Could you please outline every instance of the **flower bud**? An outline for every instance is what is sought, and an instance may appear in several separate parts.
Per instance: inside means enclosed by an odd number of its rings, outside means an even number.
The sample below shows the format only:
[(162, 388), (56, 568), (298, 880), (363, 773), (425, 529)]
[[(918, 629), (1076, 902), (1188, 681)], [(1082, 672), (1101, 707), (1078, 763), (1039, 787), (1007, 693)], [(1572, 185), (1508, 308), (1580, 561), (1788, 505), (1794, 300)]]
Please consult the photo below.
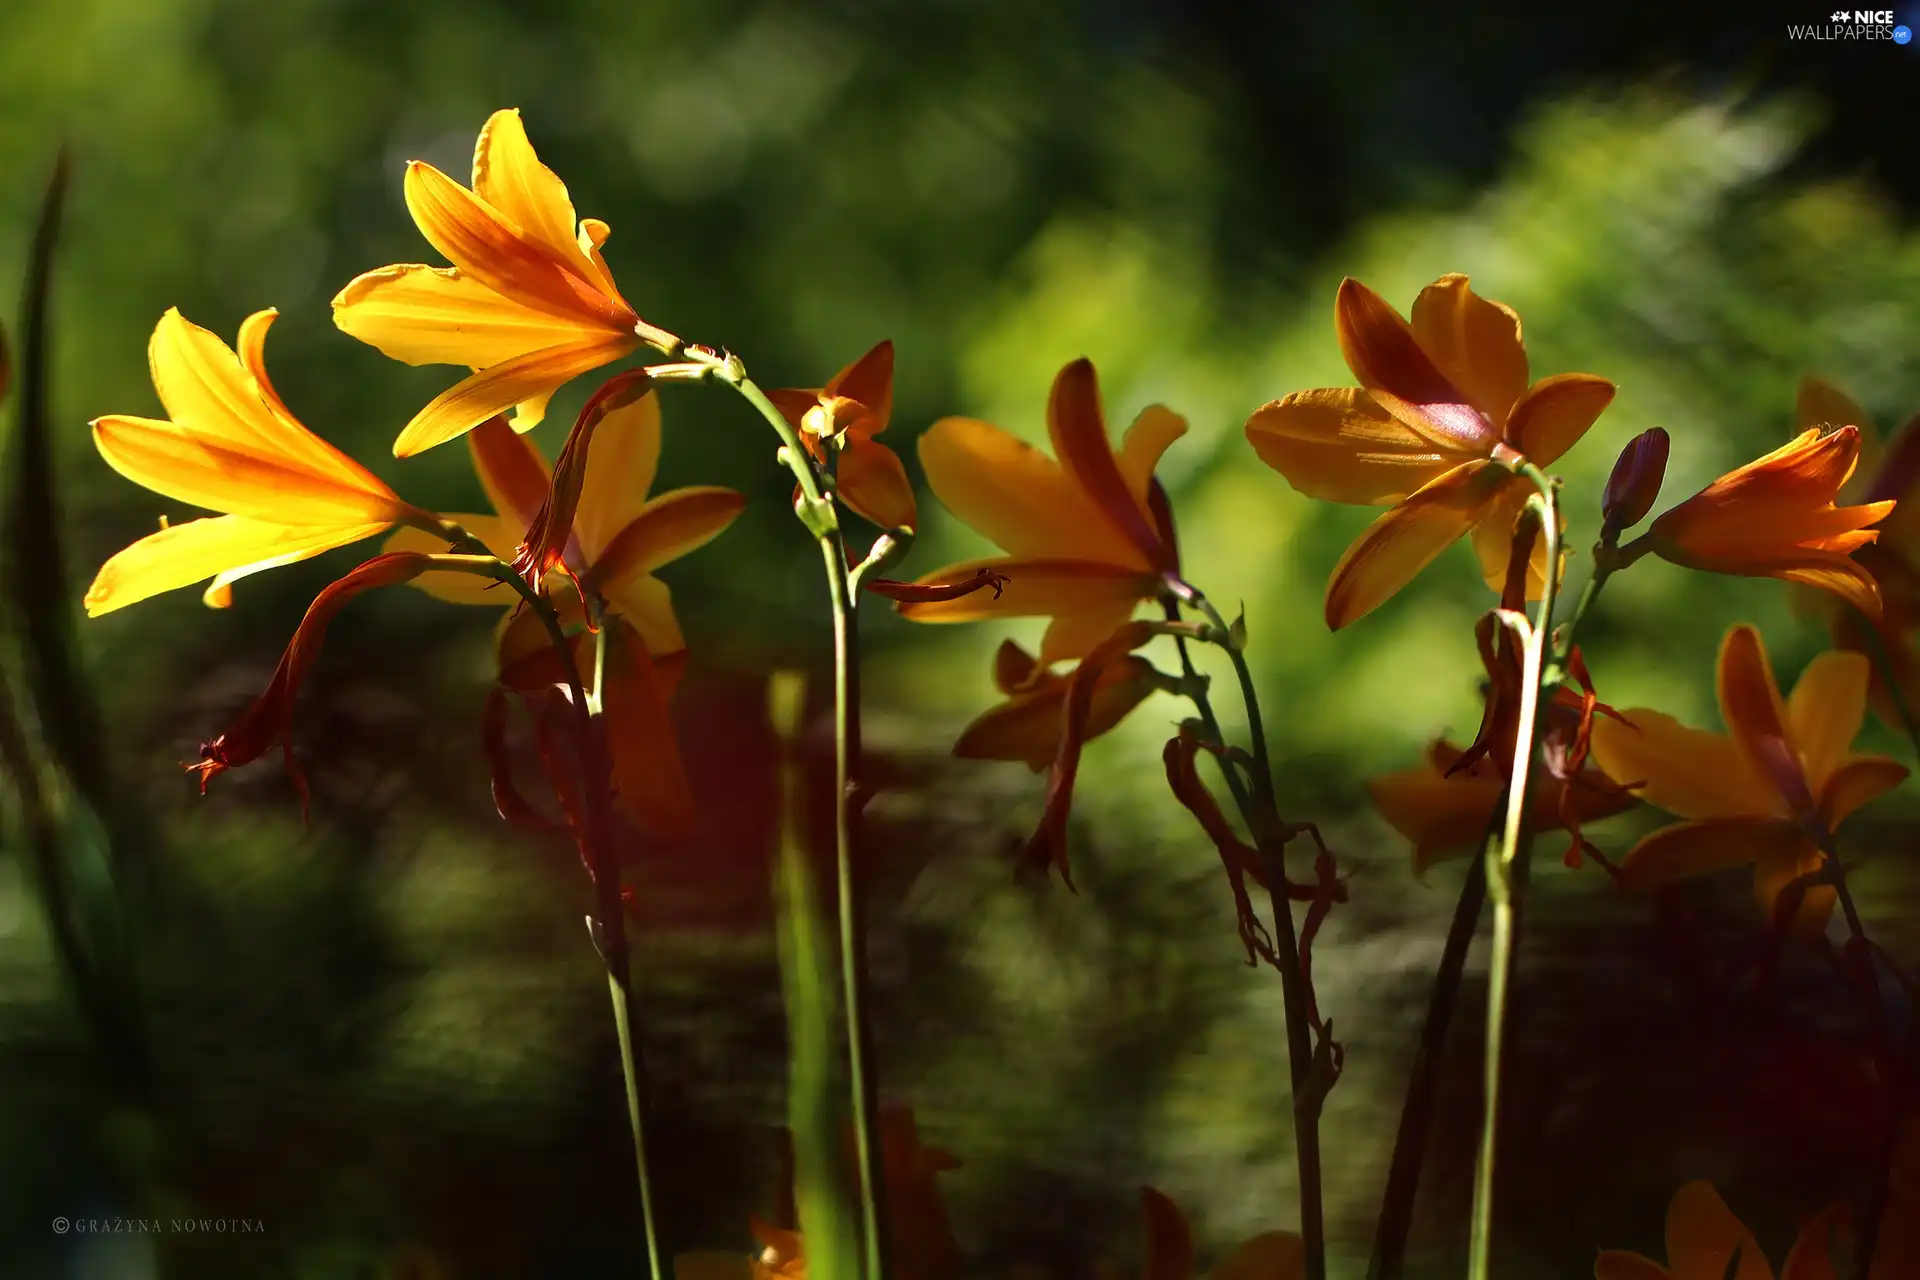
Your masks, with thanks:
[(1658, 496), (1666, 469), (1671, 439), (1665, 429), (1654, 427), (1636, 436), (1620, 453), (1607, 483), (1602, 502), (1604, 539), (1610, 542), (1622, 531), (1635, 525), (1645, 518)]

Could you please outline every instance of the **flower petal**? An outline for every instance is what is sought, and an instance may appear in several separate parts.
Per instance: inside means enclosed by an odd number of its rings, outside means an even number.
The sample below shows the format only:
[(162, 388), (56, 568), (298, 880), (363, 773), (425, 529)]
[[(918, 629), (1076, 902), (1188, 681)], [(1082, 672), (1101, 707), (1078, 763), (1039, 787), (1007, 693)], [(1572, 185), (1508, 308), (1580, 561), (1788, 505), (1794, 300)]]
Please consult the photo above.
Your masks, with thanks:
[(513, 430), (503, 417), (496, 415), (476, 427), (466, 436), (470, 455), (483, 488), (497, 513), (513, 531), (513, 542), (517, 545), (547, 499), (551, 484), (550, 467), (533, 442)]
[[(1471, 531), (1471, 545), (1480, 564), (1483, 577), (1490, 589), (1503, 594), (1513, 547), (1514, 529), (1529, 498), (1536, 491), (1534, 485), (1523, 477), (1511, 476), (1504, 484), (1498, 497), (1491, 502)], [(1527, 602), (1538, 601), (1546, 588), (1546, 541), (1536, 535), (1529, 561), (1525, 597)], [(1561, 511), (1560, 518), (1563, 534), (1566, 526), (1565, 514)]]
[(884, 340), (833, 376), (819, 394), (822, 398), (842, 396), (865, 405), (868, 411), (853, 428), (869, 436), (883, 432), (889, 424), (893, 402), (894, 346), (890, 340)]
[(451, 268), (436, 268), (420, 264), (401, 264), (367, 272), (350, 281), (331, 302), (336, 327), (390, 357), (411, 365), (453, 364), (482, 369), (523, 354), (601, 334), (602, 327), (524, 305)]
[(1786, 721), (1791, 741), (1803, 765), (1810, 787), (1818, 792), (1843, 759), (1863, 726), (1871, 663), (1860, 654), (1829, 650), (1817, 656), (1802, 672), (1786, 705)]
[(1269, 1231), (1255, 1236), (1234, 1247), (1208, 1273), (1206, 1280), (1296, 1280), (1305, 1274), (1305, 1254), (1303, 1239), (1293, 1232)]
[(296, 561), (378, 534), (389, 526), (385, 523), (283, 525), (233, 516), (200, 518), (172, 525), (143, 538), (112, 556), (99, 570), (83, 598), (87, 616), (98, 616), (164, 592), (200, 582), (233, 570), (271, 567)]
[(918, 520), (914, 491), (900, 458), (888, 447), (861, 435), (849, 433), (837, 461), (835, 473), (836, 494), (849, 508), (882, 529), (914, 529)]
[(722, 533), (745, 507), (745, 498), (737, 492), (713, 486), (696, 486), (671, 491), (646, 502), (624, 528), (620, 529), (592, 565), (593, 574), (602, 587), (610, 589), (629, 576), (644, 575), (691, 552)]
[(1647, 835), (1630, 850), (1620, 865), (1619, 887), (1627, 892), (1640, 892), (1681, 880), (1754, 863), (1774, 854), (1793, 855), (1806, 843), (1806, 836), (1792, 821), (1773, 818), (1723, 818), (1673, 824)]
[(1733, 740), (1755, 774), (1765, 780), (1777, 797), (1773, 810), (1777, 816), (1800, 817), (1813, 812), (1813, 800), (1808, 779), (1786, 728), (1786, 712), (1771, 665), (1756, 628), (1743, 624), (1731, 628), (1723, 640), (1717, 666), (1717, 689), (1721, 713)]
[(1138, 601), (1112, 601), (1097, 607), (1061, 613), (1053, 617), (1041, 639), (1038, 660), (1047, 665), (1083, 658), (1133, 617)]
[(1142, 1187), (1143, 1251), (1142, 1280), (1193, 1280), (1195, 1272), (1195, 1250), (1191, 1230), (1185, 1215), (1171, 1198), (1150, 1187)]
[(685, 651), (686, 644), (672, 604), (671, 591), (666, 583), (650, 575), (630, 574), (606, 590), (610, 609), (633, 624), (658, 664), (665, 664), (667, 656)]
[[(1820, 1211), (1803, 1224), (1780, 1273), (1780, 1280), (1837, 1280), (1832, 1259), (1837, 1246), (1841, 1245), (1848, 1232), (1848, 1210), (1842, 1205), (1832, 1205)], [(1876, 1264), (1882, 1255), (1876, 1250)]]
[(656, 476), (661, 445), (661, 410), (659, 394), (651, 391), (639, 400), (618, 406), (606, 413), (590, 443), (584, 483), (575, 519), (575, 531), (590, 562), (598, 562), (610, 541), (644, 509)]
[[(1056, 678), (1034, 693), (1015, 696), (983, 713), (965, 728), (951, 750), (957, 758), (1024, 761), (1035, 773), (1045, 770), (1058, 753), (1069, 681)], [(1090, 740), (1112, 729), (1154, 690), (1152, 663), (1132, 655), (1103, 667), (1096, 677), (1083, 737)]]
[(947, 417), (935, 423), (918, 441), (919, 457), (930, 489), (956, 517), (1015, 557), (1111, 560), (1118, 554), (1131, 561), (1140, 559), (1130, 545), (1121, 545), (1089, 500), (1055, 460), (1001, 428), (968, 417)]
[(482, 369), (436, 397), (407, 424), (393, 446), (395, 457), (408, 457), (463, 434), (489, 418), (534, 397), (549, 392), (577, 376), (626, 356), (638, 346), (638, 339), (628, 334), (613, 334), (582, 342), (570, 343), (530, 352)]
[(1559, 459), (1584, 435), (1615, 397), (1615, 386), (1609, 381), (1589, 374), (1570, 373), (1550, 376), (1535, 383), (1513, 407), (1506, 431), (1506, 439), (1538, 466), (1549, 466)]
[(1522, 341), (1519, 317), (1505, 305), (1483, 299), (1469, 288), (1467, 275), (1452, 272), (1420, 291), (1411, 311), (1411, 328), (1417, 341), (1451, 383), (1462, 390), (1471, 402), (1497, 427), (1507, 427), (1509, 411), (1528, 388), (1529, 367)]
[(1484, 455), (1499, 438), (1499, 430), (1437, 366), (1420, 345), (1410, 325), (1375, 292), (1350, 277), (1342, 282), (1336, 300), (1336, 330), (1341, 349), (1355, 377), (1389, 412), (1444, 451)]
[(408, 165), (403, 189), (407, 204), (422, 234), (465, 276), (522, 305), (623, 334), (630, 333), (637, 319), (629, 308), (583, 278), (570, 261), (482, 199), (429, 164), (415, 160)]
[(1834, 553), (1810, 552), (1803, 558), (1787, 563), (1770, 565), (1758, 571), (1761, 576), (1770, 576), (1832, 592), (1870, 619), (1878, 619), (1882, 609), (1878, 584), (1867, 569), (1848, 556)]
[[(1803, 837), (1795, 848), (1771, 851), (1756, 863), (1753, 888), (1756, 905), (1769, 926), (1777, 925), (1782, 892), (1795, 880), (1820, 869), (1825, 857), (1818, 847)], [(1837, 900), (1837, 891), (1829, 885), (1814, 885), (1805, 889), (1793, 920), (1788, 922), (1788, 929), (1799, 937), (1815, 937), (1824, 931)]]
[(679, 839), (691, 834), (696, 824), (696, 812), (667, 705), (666, 694), (643, 639), (624, 623), (609, 621), (606, 660), (606, 684), (602, 694), (603, 715), (615, 787), (623, 803), (646, 830), (664, 839)]
[(1772, 1280), (1771, 1272), (1753, 1235), (1733, 1214), (1710, 1183), (1697, 1181), (1684, 1185), (1674, 1197), (1669, 1210), (1666, 1232), (1668, 1262), (1676, 1277), (1723, 1277), (1737, 1250), (1741, 1255), (1740, 1266), (1733, 1280)]
[(1591, 738), (1593, 758), (1606, 775), (1618, 785), (1632, 787), (1636, 796), (1657, 807), (1691, 820), (1771, 816), (1774, 796), (1728, 736), (1682, 725), (1670, 715), (1644, 708), (1632, 708), (1621, 712), (1628, 724), (1602, 717), (1593, 722)]
[(1144, 480), (1137, 495), (1122, 473), (1107, 432), (1094, 366), (1084, 357), (1067, 365), (1057, 376), (1050, 395), (1047, 418), (1051, 440), (1062, 467), (1086, 495), (1109, 527), (1155, 569), (1173, 569), (1169, 548), (1163, 544), (1144, 506)]
[(1909, 772), (1906, 766), (1890, 758), (1876, 755), (1851, 757), (1838, 766), (1827, 778), (1819, 794), (1820, 813), (1830, 829), (1836, 827), (1852, 813), (1904, 781)]
[(1049, 616), (1096, 612), (1131, 606), (1152, 594), (1159, 579), (1143, 571), (1100, 562), (1048, 559), (996, 558), (964, 562), (946, 567), (920, 578), (921, 583), (948, 583), (972, 577), (983, 567), (1009, 578), (998, 598), (983, 590), (950, 601), (901, 603), (900, 614), (918, 622), (961, 622), (993, 617)]
[(1400, 501), (1462, 461), (1460, 454), (1444, 452), (1382, 408), (1369, 392), (1352, 388), (1325, 388), (1293, 393), (1258, 409), (1245, 425), (1246, 436), (1263, 462), (1282, 474), (1295, 490), (1312, 499), (1364, 505), (1381, 505)]
[[(503, 583), (470, 573), (430, 570), (413, 579), (410, 585), (437, 599), (456, 604), (515, 607), (521, 598)], [(497, 558), (512, 562), (523, 531), (502, 517), (466, 512), (448, 517), (479, 538)], [(395, 531), (383, 544), (383, 553), (416, 552), (426, 554), (441, 554), (449, 550), (446, 541), (422, 529), (406, 526)]]
[(1484, 461), (1473, 461), (1448, 471), (1375, 520), (1346, 551), (1329, 581), (1324, 608), (1328, 628), (1338, 630), (1373, 610), (1407, 584), (1416, 574), (1477, 523), (1510, 475)]
[(537, 158), (517, 108), (494, 111), (478, 135), (472, 166), (472, 191), (564, 261), (576, 265), (582, 274), (591, 278), (594, 270), (577, 242), (577, 218), (563, 182)]
[(1504, 781), (1493, 773), (1448, 776), (1430, 762), (1421, 767), (1374, 777), (1366, 785), (1376, 810), (1400, 834), (1413, 843), (1413, 872), (1422, 878), (1431, 866), (1448, 858), (1473, 853), (1505, 791)]
[(1156, 468), (1167, 448), (1188, 433), (1187, 419), (1158, 403), (1143, 409), (1125, 431), (1117, 457), (1118, 466), (1135, 501), (1152, 518), (1150, 490)]
[(1871, 419), (1856, 401), (1839, 387), (1816, 376), (1808, 375), (1803, 378), (1797, 390), (1796, 401), (1795, 428), (1802, 431), (1812, 428), (1830, 428), (1850, 425), (1859, 428), (1865, 437), (1878, 436)]

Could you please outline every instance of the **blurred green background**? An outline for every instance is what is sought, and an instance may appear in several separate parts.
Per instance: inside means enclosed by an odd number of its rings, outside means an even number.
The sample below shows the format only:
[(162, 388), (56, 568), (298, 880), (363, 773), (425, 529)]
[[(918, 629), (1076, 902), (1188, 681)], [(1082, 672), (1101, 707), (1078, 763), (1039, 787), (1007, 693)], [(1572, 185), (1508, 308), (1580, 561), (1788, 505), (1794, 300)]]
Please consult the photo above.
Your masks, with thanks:
[[(270, 366), (294, 411), (422, 505), (471, 510), (481, 495), (457, 447), (396, 465), (389, 441), (453, 371), (400, 367), (332, 329), (327, 301), (360, 270), (429, 257), (400, 200), (402, 162), (423, 157), (460, 177), (488, 112), (512, 105), (584, 214), (610, 221), (609, 264), (648, 319), (741, 354), (764, 386), (813, 385), (884, 336), (900, 348), (893, 445), (960, 411), (1039, 439), (1047, 383), (1067, 359), (1092, 356), (1114, 420), (1163, 400), (1193, 424), (1165, 461), (1189, 575), (1222, 604), (1244, 601), (1286, 809), (1322, 822), (1355, 881), (1316, 949), (1319, 993), (1349, 1051), (1327, 1118), (1330, 1231), (1343, 1275), (1363, 1260), (1405, 1073), (1460, 869), (1413, 880), (1403, 844), (1367, 809), (1363, 781), (1478, 723), (1474, 618), (1490, 601), (1464, 548), (1338, 638), (1319, 622), (1325, 576), (1372, 511), (1309, 505), (1250, 454), (1240, 425), (1266, 399), (1348, 380), (1329, 323), (1338, 279), (1357, 275), (1398, 305), (1449, 270), (1520, 311), (1535, 375), (1582, 369), (1614, 379), (1620, 398), (1565, 464), (1576, 549), (1591, 542), (1598, 490), (1619, 444), (1652, 424), (1674, 434), (1668, 501), (1783, 437), (1803, 372), (1838, 380), (1890, 427), (1919, 407), (1920, 172), (1907, 162), (1920, 54), (1888, 44), (1793, 44), (1781, 19), (1632, 3), (1594, 10), (1382, 4), (1304, 9), (1141, 0), (827, 5), (176, 0), (13, 0), (0, 23), (0, 296), (13, 296), (54, 148), (69, 143), (76, 168), (55, 282), (52, 423), (73, 597), (107, 555), (181, 510), (119, 479), (93, 454), (84, 423), (102, 412), (156, 413), (143, 346), (167, 306), (228, 337), (250, 310), (278, 306)], [(182, 591), (78, 627), (108, 736), (115, 803), (85, 883), (115, 882), (138, 1063), (104, 1041), (55, 962), (16, 820), (0, 863), (0, 1271), (25, 1277), (633, 1275), (641, 1264), (610, 1019), (580, 919), (590, 896), (572, 851), (523, 839), (491, 814), (476, 726), (493, 618), (393, 591), (354, 604), (305, 692), (298, 731), (317, 794), (311, 827), (273, 766), (224, 777), (203, 801), (177, 769), (259, 689), (312, 593), (354, 561), (350, 550), (244, 582), (224, 614)], [(910, 628), (877, 610), (867, 629), (881, 883), (874, 948), (884, 1084), (964, 1166), (944, 1180), (978, 1274), (1028, 1260), (1072, 1276), (1137, 1264), (1136, 1186), (1151, 1181), (1189, 1208), (1206, 1257), (1295, 1213), (1277, 982), (1242, 966), (1216, 858), (1160, 785), (1159, 747), (1182, 709), (1161, 698), (1089, 751), (1076, 818), (1077, 895), (1014, 879), (1008, 854), (1038, 813), (1042, 781), (1020, 767), (950, 762), (947, 744), (988, 703), (997, 627)], [(1649, 905), (1543, 864), (1522, 968), (1507, 1274), (1586, 1275), (1597, 1246), (1657, 1247), (1666, 1197), (1687, 1177), (1714, 1176), (1779, 1257), (1794, 1216), (1859, 1188), (1878, 1122), (1855, 1018), (1817, 959), (1793, 964), (1784, 1008), (1742, 998), (1706, 1014), (1677, 996)], [(641, 850), (641, 951), (670, 1249), (747, 1248), (746, 1214), (769, 1209), (785, 1048), (768, 910), (773, 794), (761, 682), (780, 664), (824, 670), (827, 610), (764, 426), (719, 391), (669, 391), (662, 484), (727, 483), (753, 500), (725, 538), (668, 569), (694, 656), (677, 708), (708, 827), (690, 847)], [(1788, 678), (1825, 642), (1774, 583), (1701, 578), (1649, 561), (1614, 585), (1584, 644), (1607, 699), (1712, 725), (1711, 655), (1729, 622), (1756, 621)], [(1458, 1274), (1477, 1104), (1477, 979), (1470, 983), (1414, 1240), (1416, 1272)], [(1914, 960), (1911, 785), (1846, 833), (1875, 936)], [(54, 1235), (50, 1219), (178, 1214), (260, 1220), (263, 1235)], [(1740, 877), (1684, 895), (1718, 964), (1753, 938)], [(982, 549), (926, 496), (916, 573)], [(571, 387), (538, 435), (550, 451), (588, 387)], [(1613, 851), (1653, 821), (1643, 813), (1599, 831)]]

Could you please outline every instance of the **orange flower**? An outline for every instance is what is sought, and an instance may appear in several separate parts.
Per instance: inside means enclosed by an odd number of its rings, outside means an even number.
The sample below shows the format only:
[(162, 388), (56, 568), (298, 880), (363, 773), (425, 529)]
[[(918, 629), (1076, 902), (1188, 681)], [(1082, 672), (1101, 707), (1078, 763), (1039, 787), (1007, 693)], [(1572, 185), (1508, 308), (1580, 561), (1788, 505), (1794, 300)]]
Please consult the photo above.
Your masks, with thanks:
[(921, 622), (960, 622), (992, 617), (1045, 616), (1052, 619), (1037, 656), (1041, 666), (1084, 656), (1130, 618), (1138, 604), (1158, 592), (1164, 574), (1179, 566), (1169, 509), (1152, 473), (1166, 447), (1186, 432), (1186, 420), (1160, 406), (1150, 406), (1134, 420), (1117, 454), (1109, 442), (1093, 365), (1084, 358), (1066, 366), (1054, 381), (1047, 419), (1057, 461), (1001, 429), (963, 416), (941, 419), (919, 441), (919, 453), (930, 488), (958, 518), (999, 545), (1008, 555), (949, 566), (921, 579), (928, 583), (956, 582), (986, 568), (1009, 579), (1002, 594), (991, 598), (981, 591), (950, 601), (902, 603), (901, 614)]
[(97, 573), (84, 598), (88, 614), (97, 616), (151, 596), (211, 578), (204, 599), (215, 608), (227, 605), (233, 580), (379, 534), (395, 524), (424, 517), (369, 472), (300, 424), (274, 390), (264, 366), (263, 343), (277, 313), (271, 309), (253, 313), (240, 327), (238, 356), (218, 338), (169, 308), (154, 329), (149, 350), (153, 381), (169, 419), (108, 415), (92, 422), (93, 439), (103, 458), (120, 474), (166, 497), (228, 514), (163, 527), (113, 556)]
[[(1043, 668), (1013, 640), (1007, 640), (995, 654), (993, 679), (1006, 700), (982, 714), (965, 728), (953, 748), (954, 756), (970, 759), (1021, 761), (1038, 774), (1052, 763), (1059, 749), (1071, 678)], [(1133, 708), (1165, 684), (1159, 672), (1147, 659), (1131, 653), (1102, 666), (1094, 677), (1082, 740), (1092, 740), (1117, 726)]]
[(1833, 503), (1855, 468), (1860, 449), (1859, 430), (1850, 424), (1824, 434), (1818, 429), (1806, 430), (1790, 443), (1719, 478), (1696, 495), (1659, 516), (1644, 536), (1622, 550), (1629, 557), (1648, 552), (1685, 567), (1738, 576), (1768, 576), (1829, 590), (1872, 617), (1881, 614), (1881, 597), (1871, 575), (1850, 556), (1876, 540), (1872, 526), (1895, 509), (1892, 500), (1838, 508)]
[[(1246, 435), (1260, 457), (1310, 499), (1391, 507), (1348, 548), (1329, 581), (1325, 603), (1326, 624), (1336, 631), (1381, 605), (1459, 537), (1470, 534), (1486, 580), (1497, 591), (1504, 582), (1512, 528), (1534, 485), (1495, 459), (1516, 451), (1538, 466), (1549, 466), (1577, 442), (1612, 400), (1614, 384), (1589, 374), (1561, 374), (1530, 384), (1518, 315), (1472, 292), (1465, 275), (1449, 274), (1421, 291), (1408, 323), (1374, 291), (1352, 279), (1341, 282), (1334, 318), (1341, 350), (1360, 387), (1316, 389), (1292, 394), (1259, 408), (1246, 423)], [(1544, 560), (1533, 568), (1533, 596), (1544, 582)]]
[(874, 439), (889, 426), (893, 395), (894, 350), (891, 341), (883, 341), (833, 376), (823, 388), (773, 390), (767, 396), (799, 431), (801, 440), (817, 462), (824, 464), (834, 455), (835, 493), (849, 508), (883, 529), (913, 529), (918, 521), (913, 490), (898, 455)]
[[(1175, 1201), (1151, 1187), (1142, 1187), (1143, 1253), (1141, 1280), (1195, 1280), (1197, 1268), (1196, 1251), (1188, 1219)], [(1270, 1231), (1254, 1236), (1235, 1247), (1206, 1275), (1208, 1280), (1296, 1280), (1305, 1274), (1305, 1250), (1300, 1236), (1288, 1231)]]
[[(1610, 1250), (1599, 1253), (1594, 1270), (1595, 1280), (1727, 1280), (1774, 1280), (1774, 1274), (1752, 1232), (1734, 1215), (1710, 1183), (1696, 1180), (1681, 1187), (1671, 1202), (1666, 1225), (1666, 1266), (1633, 1252)], [(1834, 1235), (1845, 1226), (1845, 1206), (1832, 1206), (1805, 1223), (1781, 1271), (1781, 1280), (1838, 1280), (1830, 1258)], [(1875, 1266), (1874, 1280), (1892, 1280), (1892, 1275)]]
[[(693, 823), (692, 803), (673, 737), (667, 704), (684, 664), (686, 647), (667, 586), (654, 571), (703, 545), (725, 529), (745, 505), (741, 495), (723, 488), (698, 485), (648, 497), (658, 464), (661, 434), (658, 395), (651, 393), (605, 409), (587, 445), (587, 459), (563, 556), (543, 583), (571, 627), (585, 625), (577, 592), (567, 587), (565, 576), (577, 577), (606, 599), (610, 621), (607, 684), (602, 700), (617, 790), (643, 824), (660, 836), (683, 836)], [(468, 435), (469, 451), (496, 514), (461, 514), (450, 517), (484, 541), (497, 556), (511, 560), (552, 490), (548, 467), (535, 446), (496, 416)], [(506, 587), (467, 575), (432, 571), (414, 584), (443, 600), (513, 609), (503, 621), (497, 643), (503, 683), (531, 692), (562, 678), (543, 626)], [(444, 544), (422, 531), (405, 528), (388, 541), (388, 551), (444, 549)], [(583, 677), (591, 681), (591, 645), (582, 644)]]
[[(1782, 700), (1760, 636), (1750, 625), (1731, 628), (1719, 650), (1717, 692), (1728, 735), (1688, 728), (1658, 711), (1634, 708), (1624, 713), (1630, 724), (1596, 723), (1593, 754), (1605, 772), (1649, 802), (1686, 820), (1645, 836), (1627, 855), (1620, 868), (1622, 886), (1632, 892), (1749, 863), (1755, 864), (1755, 894), (1761, 908), (1773, 920), (1784, 887), (1822, 864), (1820, 844), (1851, 813), (1901, 782), (1909, 771), (1886, 757), (1850, 754), (1850, 746), (1863, 724), (1869, 664), (1857, 654), (1828, 651), (1809, 664), (1788, 700)], [(1824, 927), (1836, 897), (1833, 888), (1819, 884), (1806, 891), (1795, 926), (1814, 934)]]
[[(1801, 428), (1825, 425), (1853, 425), (1860, 432), (1860, 465), (1841, 493), (1843, 500), (1894, 501), (1899, 504), (1876, 526), (1877, 541), (1854, 552), (1853, 559), (1872, 577), (1882, 601), (1882, 615), (1876, 623), (1847, 608), (1831, 593), (1807, 591), (1814, 613), (1827, 619), (1834, 646), (1873, 657), (1876, 639), (1904, 696), (1910, 701), (1920, 695), (1920, 526), (1920, 501), (1909, 501), (1920, 487), (1920, 414), (1909, 420), (1884, 451), (1874, 422), (1845, 392), (1817, 378), (1807, 377), (1798, 390), (1796, 420)], [(1876, 663), (1871, 679), (1870, 704), (1884, 722), (1899, 729), (1904, 726), (1896, 703)]]
[(679, 340), (644, 322), (620, 294), (600, 252), (610, 228), (596, 218), (577, 221), (565, 186), (535, 155), (517, 110), (501, 110), (492, 115), (476, 141), (471, 190), (424, 162), (410, 162), (403, 185), (407, 205), (424, 237), (453, 264), (449, 269), (409, 263), (367, 272), (349, 283), (333, 301), (335, 322), (342, 330), (404, 363), (466, 365), (477, 371), (430, 402), (404, 427), (394, 446), (395, 456), (410, 456), (460, 435), (517, 404), (516, 426), (523, 431), (540, 422), (552, 391), (576, 376), (621, 359), (645, 343), (673, 353)]

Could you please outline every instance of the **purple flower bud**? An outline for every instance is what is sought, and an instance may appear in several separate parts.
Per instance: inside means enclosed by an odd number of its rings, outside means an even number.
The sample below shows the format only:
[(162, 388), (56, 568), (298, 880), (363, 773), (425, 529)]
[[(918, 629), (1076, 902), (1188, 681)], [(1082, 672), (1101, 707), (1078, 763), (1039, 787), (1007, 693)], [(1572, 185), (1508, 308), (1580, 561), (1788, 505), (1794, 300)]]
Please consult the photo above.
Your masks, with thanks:
[(1604, 535), (1609, 542), (1622, 531), (1637, 524), (1647, 515), (1657, 498), (1663, 481), (1670, 449), (1670, 437), (1664, 429), (1655, 427), (1640, 434), (1627, 444), (1618, 457), (1607, 483), (1602, 503)]

